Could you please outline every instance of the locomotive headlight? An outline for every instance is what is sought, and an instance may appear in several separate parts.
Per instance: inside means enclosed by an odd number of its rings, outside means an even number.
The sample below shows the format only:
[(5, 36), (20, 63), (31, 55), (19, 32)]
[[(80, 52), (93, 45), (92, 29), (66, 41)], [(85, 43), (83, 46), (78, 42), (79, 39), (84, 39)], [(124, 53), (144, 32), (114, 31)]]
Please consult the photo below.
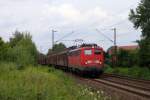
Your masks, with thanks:
[(102, 64), (101, 60), (100, 63), (101, 64)]
[(92, 61), (90, 60), (88, 60), (87, 63), (92, 63)]
[(96, 60), (95, 63), (100, 64), (102, 64), (102, 62), (98, 60)]
[(90, 60), (89, 60), (85, 62), (85, 64), (89, 64), (93, 62)]
[(95, 63), (100, 63), (100, 61), (98, 60), (96, 60)]

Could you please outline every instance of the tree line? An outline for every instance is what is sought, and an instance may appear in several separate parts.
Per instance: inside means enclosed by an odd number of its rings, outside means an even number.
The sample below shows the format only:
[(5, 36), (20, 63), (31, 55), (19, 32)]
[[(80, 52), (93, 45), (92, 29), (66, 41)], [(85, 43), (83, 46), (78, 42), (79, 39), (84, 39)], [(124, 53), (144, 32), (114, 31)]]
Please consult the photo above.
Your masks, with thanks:
[(33, 64), (37, 64), (37, 56), (38, 52), (36, 47), (33, 41), (32, 42), (32, 37), (29, 32), (23, 32), (15, 31), (13, 35), (14, 36), (9, 39), (9, 42), (4, 42), (0, 36), (0, 61), (9, 62), (13, 62), (17, 64), (18, 68), (20, 68), (26, 65)]
[[(38, 56), (41, 54), (44, 56), (45, 56), (45, 55), (41, 53), (39, 52), (38, 51), (35, 44), (32, 40), (32, 37), (29, 32), (22, 32), (16, 31), (13, 33), (13, 37), (10, 38), (8, 42), (4, 42), (2, 38), (0, 36), (0, 62), (11, 62), (16, 63), (18, 68), (22, 68), (26, 65), (36, 65), (38, 60)], [(60, 44), (55, 44), (52, 49), (50, 48), (47, 54), (47, 55), (50, 54), (60, 52), (66, 49), (66, 46), (62, 43), (58, 43)]]

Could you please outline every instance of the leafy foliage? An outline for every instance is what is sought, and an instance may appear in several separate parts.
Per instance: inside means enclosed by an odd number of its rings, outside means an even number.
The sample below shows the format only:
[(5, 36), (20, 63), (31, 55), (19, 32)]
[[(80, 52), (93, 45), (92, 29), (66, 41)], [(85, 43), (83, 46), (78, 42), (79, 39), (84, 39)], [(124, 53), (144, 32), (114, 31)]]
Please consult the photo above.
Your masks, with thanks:
[(138, 50), (127, 51), (127, 50), (120, 49), (117, 54), (118, 60), (117, 61), (117, 65), (120, 66), (127, 67), (131, 67), (137, 65), (138, 65), (139, 60), (138, 59)]
[(113, 66), (113, 59), (112, 61), (113, 57), (113, 54), (109, 54), (109, 51), (107, 51), (107, 53), (105, 55), (105, 64), (107, 64), (114, 67), (118, 66), (123, 67), (131, 67), (137, 65), (138, 67), (139, 63), (139, 48), (138, 48), (134, 50), (129, 50), (123, 49), (118, 47), (117, 52), (116, 66)]
[(133, 23), (135, 28), (138, 29), (138, 28), (142, 29), (142, 38), (139, 42), (140, 49), (139, 54), (140, 64), (141, 66), (145, 66), (150, 67), (150, 12), (149, 14), (150, 10), (150, 0), (141, 0), (141, 2), (140, 2), (138, 7), (137, 7), (135, 12), (133, 9), (130, 11), (129, 20)]
[[(24, 37), (24, 32), (20, 32), (16, 30), (14, 34), (13, 33), (14, 37), (10, 38), (10, 45), (11, 47), (15, 47), (19, 41), (21, 41)], [(26, 32), (25, 34), (30, 34)], [(31, 35), (30, 38), (29, 36), (27, 36), (31, 39)]]
[(17, 31), (13, 34), (15, 35), (11, 38), (10, 37), (10, 41), (7, 43), (5, 43), (0, 39), (1, 42), (0, 43), (2, 46), (0, 47), (1, 49), (0, 48), (1, 57), (2, 57), (4, 61), (8, 61), (17, 63), (18, 67), (23, 66), (29, 64), (36, 64), (37, 60), (36, 62), (37, 56), (37, 52), (35, 44), (32, 42), (32, 38), (29, 32), (21, 32)]
[(66, 48), (65, 44), (61, 43), (57, 44), (56, 43), (52, 49), (49, 49), (48, 54), (54, 53), (55, 51), (55, 53), (63, 51), (65, 48), (66, 50)]

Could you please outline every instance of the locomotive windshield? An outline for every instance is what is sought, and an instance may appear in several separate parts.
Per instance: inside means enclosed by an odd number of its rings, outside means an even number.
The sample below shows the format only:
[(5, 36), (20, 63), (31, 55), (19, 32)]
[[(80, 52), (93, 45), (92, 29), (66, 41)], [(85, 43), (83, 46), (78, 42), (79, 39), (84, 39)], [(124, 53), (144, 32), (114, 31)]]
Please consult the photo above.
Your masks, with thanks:
[(84, 50), (84, 54), (87, 55), (92, 55), (92, 50)]
[(94, 54), (99, 55), (101, 54), (101, 50), (97, 49), (95, 49)]

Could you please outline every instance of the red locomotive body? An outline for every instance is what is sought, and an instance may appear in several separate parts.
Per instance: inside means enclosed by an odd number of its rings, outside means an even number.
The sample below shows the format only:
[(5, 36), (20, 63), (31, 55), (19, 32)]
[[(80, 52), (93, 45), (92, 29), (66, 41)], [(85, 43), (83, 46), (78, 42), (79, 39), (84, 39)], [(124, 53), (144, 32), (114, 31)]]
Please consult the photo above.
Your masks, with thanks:
[(104, 58), (103, 49), (100, 47), (96, 45), (86, 45), (82, 46), (78, 48), (65, 50), (65, 51), (54, 54), (48, 55), (46, 59), (46, 64), (51, 65), (57, 66), (56, 67), (61, 69), (70, 70), (76, 72), (83, 73), (81, 74), (96, 75), (101, 74), (103, 71), (104, 62)]
[(77, 71), (87, 74), (100, 74), (103, 70), (102, 71), (104, 64), (104, 59), (103, 50), (102, 48), (93, 46), (94, 47), (83, 47), (70, 51), (68, 57), (68, 66), (70, 67), (76, 71)]

